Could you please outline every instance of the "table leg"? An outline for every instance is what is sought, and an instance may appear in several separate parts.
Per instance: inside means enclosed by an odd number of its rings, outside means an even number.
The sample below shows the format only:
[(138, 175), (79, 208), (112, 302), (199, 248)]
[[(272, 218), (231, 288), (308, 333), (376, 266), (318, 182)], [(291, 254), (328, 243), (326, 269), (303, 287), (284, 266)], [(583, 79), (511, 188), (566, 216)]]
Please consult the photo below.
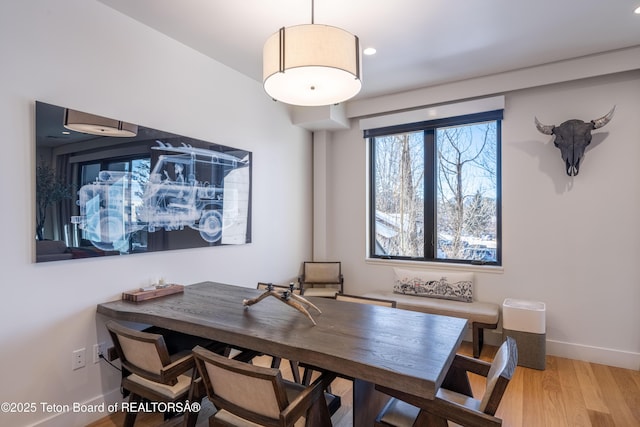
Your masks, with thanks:
[(378, 414), (390, 397), (376, 390), (374, 384), (363, 380), (355, 379), (353, 382), (353, 427), (370, 427), (374, 425), (375, 419)]

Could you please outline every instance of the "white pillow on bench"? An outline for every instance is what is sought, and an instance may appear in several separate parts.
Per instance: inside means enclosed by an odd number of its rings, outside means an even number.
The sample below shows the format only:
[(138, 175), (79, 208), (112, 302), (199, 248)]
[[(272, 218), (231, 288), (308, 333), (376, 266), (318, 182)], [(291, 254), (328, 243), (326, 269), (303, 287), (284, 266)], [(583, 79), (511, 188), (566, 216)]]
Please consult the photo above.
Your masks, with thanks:
[(412, 270), (408, 269), (394, 268), (395, 279), (393, 289), (394, 293), (424, 297), (444, 299), (467, 302), (473, 302), (473, 273), (461, 273)]

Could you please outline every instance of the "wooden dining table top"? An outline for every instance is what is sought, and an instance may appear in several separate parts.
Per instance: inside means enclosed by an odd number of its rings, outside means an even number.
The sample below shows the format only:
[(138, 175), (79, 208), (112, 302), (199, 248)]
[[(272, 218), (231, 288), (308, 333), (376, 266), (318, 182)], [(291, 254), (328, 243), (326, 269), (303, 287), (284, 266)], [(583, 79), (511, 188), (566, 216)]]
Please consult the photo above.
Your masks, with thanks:
[(185, 292), (140, 302), (120, 300), (98, 304), (96, 312), (113, 319), (147, 324), (202, 337), (267, 354), (301, 362), (345, 376), (404, 391), (423, 398), (433, 399), (446, 374), (464, 335), (467, 321), (463, 319), (372, 305), (338, 301), (328, 298), (310, 297), (309, 301), (316, 305), (323, 313), (310, 310), (316, 325), (297, 310), (271, 297), (249, 307), (243, 306), (243, 299), (258, 297), (264, 291), (251, 288), (212, 282), (202, 282), (183, 287)]

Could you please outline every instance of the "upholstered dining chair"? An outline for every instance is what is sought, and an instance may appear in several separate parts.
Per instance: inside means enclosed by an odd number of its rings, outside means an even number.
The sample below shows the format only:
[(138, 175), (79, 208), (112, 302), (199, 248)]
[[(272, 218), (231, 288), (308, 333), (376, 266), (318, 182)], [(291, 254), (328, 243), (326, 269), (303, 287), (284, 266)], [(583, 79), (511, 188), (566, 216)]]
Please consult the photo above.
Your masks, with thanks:
[[(139, 402), (145, 399), (155, 402), (176, 402), (188, 400), (192, 381), (192, 372), (194, 368), (194, 362), (190, 351), (183, 351), (173, 355), (169, 354), (163, 335), (135, 330), (122, 325), (114, 321), (107, 321), (106, 326), (111, 337), (123, 371), (121, 386), (124, 391), (129, 393), (129, 402)], [(134, 410), (126, 412), (124, 426), (129, 427), (133, 426), (138, 412)], [(194, 426), (198, 414), (186, 414), (186, 425)], [(192, 391), (191, 399), (201, 399), (204, 395), (204, 389)]]
[(298, 280), (301, 294), (307, 297), (311, 296), (328, 297), (332, 298), (338, 293), (342, 293), (344, 280), (341, 270), (341, 262), (303, 262), (303, 271)]
[[(514, 339), (508, 336), (506, 341), (500, 346), (491, 364), (478, 359), (457, 355), (441, 387), (433, 400), (423, 399), (398, 391), (379, 386), (375, 388), (393, 397), (377, 416), (375, 427), (408, 427), (422, 425), (441, 427), (454, 425), (473, 426), (500, 426), (502, 422), (495, 414), (504, 393), (517, 365), (517, 347)], [(467, 374), (469, 372), (486, 377), (486, 387), (481, 400), (474, 399)]]
[(397, 307), (396, 306), (396, 301), (394, 300), (383, 299), (370, 297), (359, 296), (347, 294), (337, 294), (334, 298), (339, 301), (355, 302), (353, 303), (368, 304), (382, 306), (393, 308)]
[(308, 387), (282, 379), (279, 369), (258, 366), (229, 359), (198, 346), (193, 349), (194, 359), (208, 397), (217, 410), (209, 419), (209, 426), (241, 427), (256, 426), (284, 427), (295, 426), (312, 425), (331, 426), (331, 408), (340, 398), (324, 392), (326, 385), (334, 379), (336, 375), (328, 373), (323, 374)]

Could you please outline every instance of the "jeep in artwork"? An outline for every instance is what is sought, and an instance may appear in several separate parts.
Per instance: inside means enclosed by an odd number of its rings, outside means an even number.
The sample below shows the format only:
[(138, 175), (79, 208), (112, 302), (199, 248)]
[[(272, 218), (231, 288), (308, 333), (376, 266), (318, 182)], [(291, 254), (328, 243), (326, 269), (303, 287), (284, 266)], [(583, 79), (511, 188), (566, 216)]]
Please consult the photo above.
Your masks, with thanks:
[[(220, 242), (226, 230), (227, 243), (236, 243), (245, 238), (248, 213), (249, 183), (248, 159), (216, 151), (184, 145), (175, 147), (168, 143), (156, 141), (158, 145), (151, 148), (162, 152), (147, 178), (135, 172), (101, 171), (95, 182), (82, 186), (77, 194), (80, 215), (72, 217), (71, 221), (79, 226), (83, 231), (84, 238), (90, 240), (93, 245), (101, 250), (128, 252), (130, 235), (142, 229), (151, 233), (161, 229), (168, 231), (182, 230), (187, 227), (198, 231), (203, 240), (211, 244)], [(131, 199), (132, 190), (142, 194), (141, 201), (134, 203)]]

